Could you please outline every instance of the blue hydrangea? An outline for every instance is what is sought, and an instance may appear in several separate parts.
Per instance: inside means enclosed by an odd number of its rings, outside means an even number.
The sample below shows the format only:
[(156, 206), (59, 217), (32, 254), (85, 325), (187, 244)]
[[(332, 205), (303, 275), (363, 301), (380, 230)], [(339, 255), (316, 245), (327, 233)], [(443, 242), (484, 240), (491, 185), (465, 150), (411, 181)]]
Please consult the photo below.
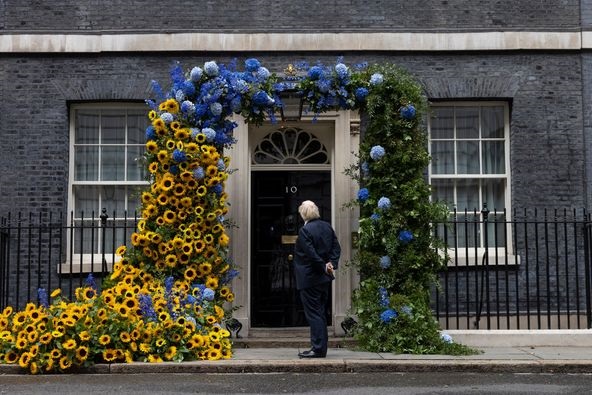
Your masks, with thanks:
[(203, 291), (203, 299), (210, 301), (211, 301), (214, 299), (215, 293), (212, 289), (208, 288), (205, 288)]
[(385, 154), (385, 150), (382, 146), (378, 145), (374, 146), (373, 146), (370, 151), (370, 157), (374, 160), (380, 160)]
[(153, 126), (148, 126), (146, 129), (145, 133), (146, 139), (147, 141), (156, 139), (156, 134), (155, 130)]
[(196, 91), (195, 86), (191, 80), (186, 80), (182, 85), (182, 90), (185, 94), (187, 96), (194, 96)]
[(370, 84), (375, 85), (381, 84), (383, 81), (383, 75), (379, 73), (375, 73), (371, 76), (370, 80)]
[(217, 162), (217, 169), (220, 171), (224, 171), (226, 167), (223, 159), (219, 159)]
[(175, 93), (175, 98), (178, 102), (182, 102), (184, 101), (186, 97), (185, 93), (181, 90), (177, 90)]
[(339, 63), (335, 65), (335, 70), (337, 74), (340, 79), (345, 79), (347, 76), (348, 78), (349, 71), (348, 67), (344, 64), (343, 63)]
[(197, 82), (201, 79), (203, 72), (203, 71), (199, 66), (198, 68), (197, 66), (193, 68), (190, 73), (190, 78), (193, 82)]
[(443, 342), (450, 344), (454, 342), (453, 341), (452, 337), (448, 334), (444, 332), (443, 331), (440, 335), (441, 338)]
[(250, 72), (254, 72), (258, 70), (261, 65), (259, 61), (258, 60), (254, 58), (250, 58), (245, 61), (245, 69)]
[(186, 114), (191, 114), (195, 112), (195, 107), (194, 103), (188, 100), (186, 100), (181, 103), (181, 111)]
[(382, 256), (380, 259), (380, 266), (382, 269), (386, 269), (390, 267), (391, 263), (391, 258), (388, 256)]
[(169, 173), (175, 175), (179, 174), (179, 167), (177, 165), (173, 164), (174, 165), (170, 165), (169, 169)]
[(399, 232), (398, 239), (402, 244), (407, 244), (413, 240), (414, 238), (413, 234), (411, 231), (405, 230), (403, 230)]
[(249, 91), (249, 87), (247, 83), (247, 82), (242, 79), (236, 79), (231, 86), (237, 92), (243, 94)]
[(203, 179), (205, 177), (205, 173), (203, 168), (200, 166), (201, 167), (197, 167), (193, 172), (194, 177), (199, 180)]
[(308, 74), (309, 78), (313, 79), (311, 80), (316, 80), (322, 77), (324, 74), (323, 68), (320, 66), (314, 66), (309, 69)]
[(216, 136), (216, 131), (211, 128), (203, 128), (201, 132), (202, 133), (206, 136), (206, 140), (209, 142), (213, 141)]
[(414, 106), (412, 104), (408, 104), (400, 109), (400, 113), (401, 117), (407, 120), (410, 120), (414, 118), (416, 114), (416, 110)]
[(207, 75), (213, 77), (218, 76), (219, 72), (219, 68), (216, 62), (214, 61), (209, 61), (204, 64), (204, 70)]
[(254, 104), (261, 107), (262, 106), (268, 106), (273, 105), (275, 101), (264, 91), (260, 90), (253, 95), (252, 99)]
[(268, 69), (264, 67), (260, 67), (257, 71), (257, 77), (260, 81), (264, 81), (268, 79), (269, 78), (271, 74)]
[(355, 93), (355, 97), (358, 101), (362, 101), (365, 100), (369, 93), (368, 89), (364, 87), (360, 87), (356, 89)]
[(389, 323), (398, 316), (397, 312), (395, 310), (391, 309), (387, 309), (381, 313), (380, 318), (382, 322), (387, 324)]
[(381, 197), (378, 202), (378, 208), (382, 210), (386, 210), (390, 208), (391, 207), (391, 203), (389, 198), (385, 197)]
[(173, 160), (178, 163), (185, 162), (187, 159), (186, 153), (181, 150), (177, 149), (175, 149), (172, 156)]
[(321, 93), (328, 93), (331, 88), (331, 81), (327, 79), (320, 79), (315, 82), (315, 84)]
[(360, 202), (365, 202), (369, 197), (369, 192), (367, 188), (361, 188), (358, 192), (357, 197)]
[(371, 221), (374, 222), (378, 222), (380, 219), (380, 215), (377, 213), (373, 213), (370, 217)]
[(167, 112), (165, 112), (161, 114), (160, 117), (166, 124), (171, 123), (174, 119), (173, 115)]
[(213, 102), (215, 103), (211, 103), (209, 108), (211, 112), (214, 116), (220, 116), (222, 112), (222, 108), (223, 109), (221, 104), (217, 102)]

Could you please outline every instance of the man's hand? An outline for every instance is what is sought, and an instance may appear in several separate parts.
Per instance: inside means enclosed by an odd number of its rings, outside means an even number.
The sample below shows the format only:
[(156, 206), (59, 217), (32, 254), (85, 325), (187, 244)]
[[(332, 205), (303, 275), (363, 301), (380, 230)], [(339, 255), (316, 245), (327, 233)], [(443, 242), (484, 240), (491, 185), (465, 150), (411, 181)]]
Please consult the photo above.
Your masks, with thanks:
[(326, 268), (325, 270), (327, 274), (328, 274), (332, 277), (334, 277), (334, 270), (333, 266), (331, 262), (327, 262), (326, 264)]

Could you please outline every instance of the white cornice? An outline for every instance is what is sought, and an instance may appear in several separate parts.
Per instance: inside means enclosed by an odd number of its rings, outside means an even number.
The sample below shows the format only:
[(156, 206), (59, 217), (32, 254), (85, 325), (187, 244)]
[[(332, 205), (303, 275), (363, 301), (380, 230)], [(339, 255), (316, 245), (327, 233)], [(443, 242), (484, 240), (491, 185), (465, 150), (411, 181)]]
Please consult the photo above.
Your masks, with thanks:
[(100, 34), (6, 34), (0, 35), (0, 53), (80, 53), (170, 51), (221, 51), (225, 52), (246, 51), (454, 51), (505, 50), (579, 50), (585, 48), (592, 48), (592, 32), (509, 32), (420, 33), (280, 33), (224, 33)]

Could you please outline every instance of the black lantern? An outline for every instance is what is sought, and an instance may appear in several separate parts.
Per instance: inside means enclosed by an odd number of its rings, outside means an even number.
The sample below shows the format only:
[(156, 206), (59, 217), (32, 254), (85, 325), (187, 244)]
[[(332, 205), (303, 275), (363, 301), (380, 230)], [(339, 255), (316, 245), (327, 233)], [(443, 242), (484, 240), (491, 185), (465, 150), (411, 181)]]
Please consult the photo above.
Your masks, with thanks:
[(296, 83), (300, 77), (298, 75), (297, 69), (290, 63), (284, 71), (283, 82), (286, 86), (286, 89), (279, 94), (282, 105), (280, 110), (282, 122), (298, 121), (302, 118), (303, 104), (301, 93), (295, 89)]

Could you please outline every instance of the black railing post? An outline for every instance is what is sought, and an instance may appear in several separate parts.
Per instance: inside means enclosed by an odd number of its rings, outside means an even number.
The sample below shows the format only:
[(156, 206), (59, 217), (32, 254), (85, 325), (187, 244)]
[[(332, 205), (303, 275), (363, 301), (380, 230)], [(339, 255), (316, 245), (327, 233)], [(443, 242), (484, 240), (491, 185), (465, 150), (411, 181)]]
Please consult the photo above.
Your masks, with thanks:
[[(491, 319), (490, 300), (489, 277), (489, 246), (488, 223), (490, 210), (487, 207), (487, 203), (483, 202), (483, 207), (481, 211), (483, 222), (483, 239), (484, 247), (483, 264), (485, 271), (485, 281), (482, 282), (481, 297), (483, 297), (483, 287), (485, 287), (486, 295), (487, 323), (487, 329), (491, 329)], [(480, 303), (483, 303), (482, 299)]]
[(591, 245), (591, 240), (590, 236), (592, 228), (592, 224), (590, 220), (590, 214), (585, 215), (584, 235), (584, 249), (585, 255), (584, 259), (585, 273), (585, 283), (586, 305), (586, 312), (587, 328), (592, 328), (592, 316), (591, 285), (591, 281), (590, 277), (591, 273), (591, 255), (590, 251)]
[(106, 241), (105, 243), (106, 231), (107, 220), (108, 216), (106, 208), (102, 208), (102, 211), (100, 216), (101, 224), (101, 245), (102, 267), (101, 269), (102, 273), (102, 278), (107, 272), (107, 263), (105, 257), (105, 249)]

